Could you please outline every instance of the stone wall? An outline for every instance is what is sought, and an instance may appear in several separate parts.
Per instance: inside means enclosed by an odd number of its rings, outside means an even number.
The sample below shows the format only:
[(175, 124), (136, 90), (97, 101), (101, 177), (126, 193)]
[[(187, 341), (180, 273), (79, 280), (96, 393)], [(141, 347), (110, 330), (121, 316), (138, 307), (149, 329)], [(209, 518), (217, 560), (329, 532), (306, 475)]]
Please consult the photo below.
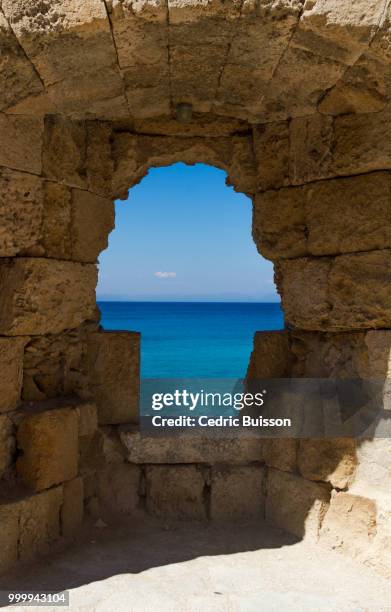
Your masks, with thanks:
[[(260, 332), (256, 334), (248, 374), (248, 378), (334, 378), (376, 380), (384, 383), (383, 402), (385, 419), (389, 408), (389, 387), (391, 344), (391, 266), (390, 191), (388, 185), (391, 159), (386, 147), (379, 146), (381, 130), (390, 126), (389, 110), (371, 116), (346, 115), (336, 117), (317, 115), (255, 127), (254, 137), (258, 171), (258, 188), (253, 207), (253, 237), (260, 253), (275, 263), (275, 279), (282, 301), (287, 328), (284, 332)], [(266, 519), (299, 536), (310, 534), (318, 541), (357, 558), (390, 575), (390, 555), (389, 551), (391, 499), (389, 495), (390, 443), (372, 427), (361, 439), (328, 439), (270, 440), (262, 447), (266, 467)], [(374, 479), (378, 471), (383, 477)]]
[[(224, 169), (232, 186), (253, 198), (253, 236), (259, 252), (274, 262), (287, 325), (286, 332), (256, 335), (249, 377), (374, 377), (385, 380), (389, 373), (391, 314), (390, 279), (391, 261), (390, 198), (391, 144), (386, 136), (391, 128), (389, 29), (391, 7), (383, 0), (348, 2), (329, 0), (285, 0), (269, 3), (212, 0), (207, 2), (103, 0), (45, 2), (0, 0), (0, 38), (3, 60), (0, 67), (0, 454), (1, 571), (48, 548), (54, 541), (75, 536), (85, 514), (145, 511), (160, 517), (203, 519), (267, 518), (299, 537), (310, 536), (390, 573), (390, 508), (389, 498), (390, 446), (387, 440), (295, 440), (234, 443), (210, 448), (207, 442), (188, 443), (180, 454), (167, 443), (157, 446), (139, 439), (129, 425), (136, 425), (139, 381), (139, 334), (101, 331), (95, 302), (96, 262), (114, 225), (113, 200), (120, 198), (154, 166), (202, 162)], [(193, 118), (187, 125), (176, 120), (177, 104), (192, 104)]]

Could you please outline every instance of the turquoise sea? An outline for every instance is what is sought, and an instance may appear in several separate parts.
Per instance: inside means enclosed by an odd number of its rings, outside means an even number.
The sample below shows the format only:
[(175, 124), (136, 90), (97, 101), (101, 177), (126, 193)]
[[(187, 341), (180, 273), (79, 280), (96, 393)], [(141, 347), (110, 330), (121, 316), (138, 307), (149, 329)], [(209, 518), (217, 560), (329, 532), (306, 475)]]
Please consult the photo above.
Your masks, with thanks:
[(283, 329), (283, 314), (279, 303), (155, 302), (99, 302), (101, 313), (101, 324), (105, 330), (128, 330), (141, 332), (141, 373), (143, 378), (240, 378), (245, 375), (251, 351), (254, 331), (262, 330)]

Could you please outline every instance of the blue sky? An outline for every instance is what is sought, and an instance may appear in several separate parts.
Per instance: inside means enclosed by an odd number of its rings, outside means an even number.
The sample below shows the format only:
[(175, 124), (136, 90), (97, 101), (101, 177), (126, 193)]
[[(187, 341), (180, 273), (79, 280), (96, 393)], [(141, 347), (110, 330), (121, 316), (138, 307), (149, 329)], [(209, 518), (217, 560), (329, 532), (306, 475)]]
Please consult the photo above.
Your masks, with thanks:
[(128, 200), (116, 202), (116, 227), (110, 236), (108, 249), (101, 254), (98, 290), (98, 299), (117, 300), (153, 300), (257, 301), (278, 301), (273, 281), (273, 265), (258, 254), (251, 236), (251, 200), (225, 185), (226, 172), (201, 164), (190, 166), (180, 163), (169, 167), (152, 169), (142, 182), (130, 190)]

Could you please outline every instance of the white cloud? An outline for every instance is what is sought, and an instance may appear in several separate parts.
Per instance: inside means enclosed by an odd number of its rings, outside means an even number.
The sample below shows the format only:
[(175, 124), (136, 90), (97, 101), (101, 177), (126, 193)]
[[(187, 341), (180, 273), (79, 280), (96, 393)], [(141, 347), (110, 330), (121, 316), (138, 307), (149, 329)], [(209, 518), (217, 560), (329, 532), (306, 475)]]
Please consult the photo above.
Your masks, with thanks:
[(176, 278), (177, 274), (176, 272), (169, 272), (157, 271), (159, 272), (155, 272), (154, 275), (155, 277), (164, 279), (171, 278)]

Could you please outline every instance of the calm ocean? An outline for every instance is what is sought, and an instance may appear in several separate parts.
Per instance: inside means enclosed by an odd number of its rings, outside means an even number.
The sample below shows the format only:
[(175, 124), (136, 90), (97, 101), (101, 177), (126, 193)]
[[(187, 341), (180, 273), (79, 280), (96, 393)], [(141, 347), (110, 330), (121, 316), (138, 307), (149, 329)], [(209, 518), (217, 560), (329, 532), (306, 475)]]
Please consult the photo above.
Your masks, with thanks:
[(99, 302), (102, 326), (107, 330), (123, 330), (140, 331), (142, 335), (141, 353), (142, 377), (176, 378), (197, 377), (228, 378), (244, 377), (252, 348), (253, 333), (258, 330), (283, 329), (283, 315), (279, 303), (225, 303), (183, 302)]

